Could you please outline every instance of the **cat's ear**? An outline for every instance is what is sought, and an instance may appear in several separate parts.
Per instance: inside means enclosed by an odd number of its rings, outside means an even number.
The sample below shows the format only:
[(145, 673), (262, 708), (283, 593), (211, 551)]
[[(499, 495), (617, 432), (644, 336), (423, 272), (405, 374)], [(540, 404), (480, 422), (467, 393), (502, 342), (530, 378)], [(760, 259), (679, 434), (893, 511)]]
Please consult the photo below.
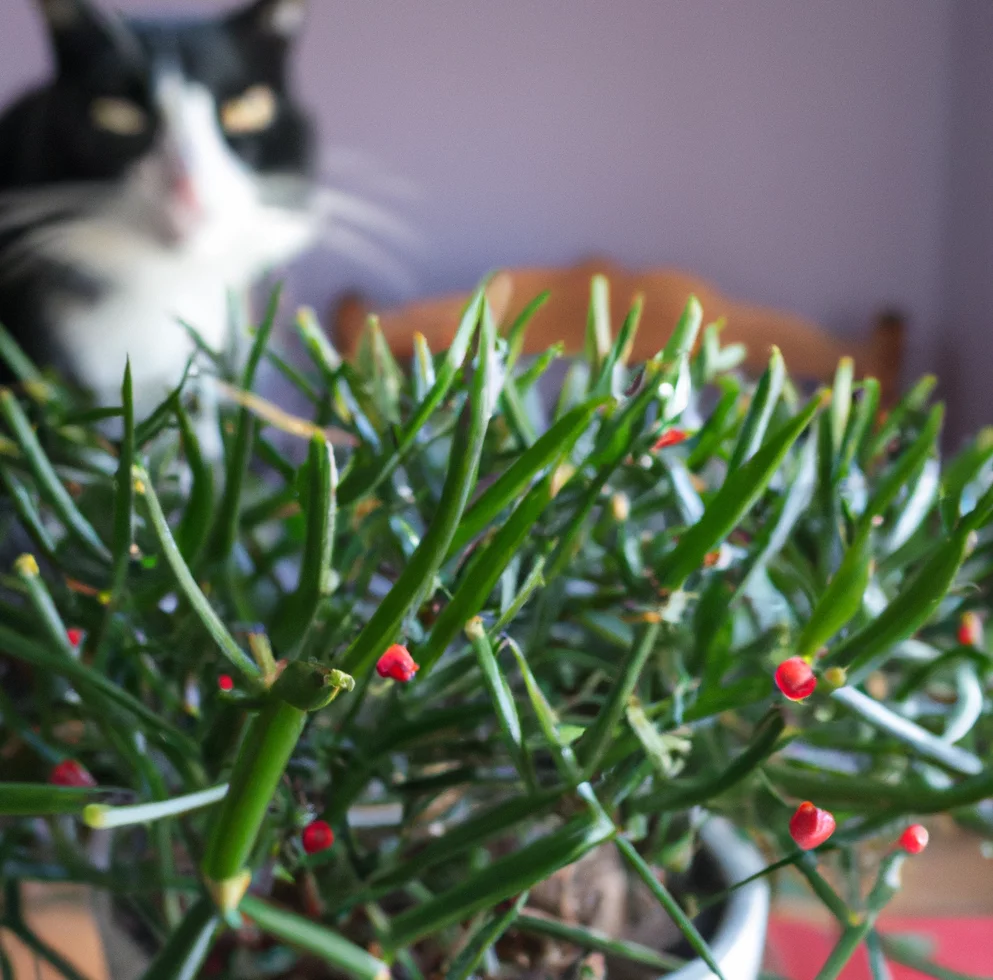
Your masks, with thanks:
[(48, 27), (61, 69), (71, 69), (77, 60), (85, 58), (97, 49), (111, 47), (122, 51), (133, 46), (133, 40), (120, 20), (102, 11), (89, 0), (37, 0)]
[(88, 0), (38, 0), (38, 5), (53, 35), (57, 36), (82, 33), (96, 35), (105, 33), (108, 28), (108, 17)]
[(307, 0), (255, 0), (246, 7), (236, 12), (231, 19), (231, 24), (244, 29), (248, 29), (276, 40), (287, 42), (292, 41), (301, 33), (307, 14)]

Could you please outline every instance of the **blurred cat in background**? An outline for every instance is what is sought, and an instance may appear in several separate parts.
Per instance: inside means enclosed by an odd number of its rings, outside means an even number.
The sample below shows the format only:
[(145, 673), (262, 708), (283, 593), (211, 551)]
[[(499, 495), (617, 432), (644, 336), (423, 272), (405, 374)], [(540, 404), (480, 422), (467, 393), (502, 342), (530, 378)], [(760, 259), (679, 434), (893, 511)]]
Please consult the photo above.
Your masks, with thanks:
[(291, 259), (315, 241), (320, 217), (313, 198), (311, 125), (287, 85), (291, 45), (302, 29), (306, 0), (257, 0), (225, 16), (193, 21), (144, 21), (107, 13), (90, 0), (39, 0), (54, 48), (57, 70), (53, 81), (26, 94), (0, 117), (0, 321), (39, 364), (56, 366), (105, 404), (117, 404), (125, 361), (130, 355), (138, 412), (149, 410), (178, 382), (194, 348), (185, 321), (216, 351), (228, 347), (230, 291), (243, 292), (263, 273)]

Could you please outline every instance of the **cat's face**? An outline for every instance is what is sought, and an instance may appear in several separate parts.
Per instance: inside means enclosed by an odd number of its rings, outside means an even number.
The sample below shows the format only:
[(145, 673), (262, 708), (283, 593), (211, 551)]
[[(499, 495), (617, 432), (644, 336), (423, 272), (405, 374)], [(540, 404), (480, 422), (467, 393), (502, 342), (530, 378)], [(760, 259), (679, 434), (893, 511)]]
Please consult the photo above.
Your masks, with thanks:
[(124, 181), (128, 194), (163, 238), (179, 241), (257, 198), (259, 177), (305, 178), (310, 168), (311, 132), (306, 118), (291, 97), (286, 78), (289, 49), (303, 22), (305, 0), (258, 0), (226, 17), (188, 22), (131, 20), (108, 14), (89, 0), (40, 0), (57, 56), (57, 76), (50, 92), (59, 121), (60, 181)]

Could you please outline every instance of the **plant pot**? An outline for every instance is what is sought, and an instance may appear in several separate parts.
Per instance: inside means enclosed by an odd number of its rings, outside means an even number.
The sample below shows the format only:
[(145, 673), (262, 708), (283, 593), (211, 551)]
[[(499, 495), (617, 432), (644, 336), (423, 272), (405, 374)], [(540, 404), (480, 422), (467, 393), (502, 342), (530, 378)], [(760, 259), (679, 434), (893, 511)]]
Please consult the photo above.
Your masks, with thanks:
[[(764, 948), (769, 907), (769, 886), (762, 878), (732, 892), (716, 917), (716, 924), (706, 937), (726, 980), (755, 980), (759, 975)], [(716, 891), (720, 891), (759, 872), (765, 864), (755, 847), (741, 836), (732, 824), (722, 818), (711, 818), (699, 832), (706, 858), (706, 873)], [(103, 939), (111, 980), (139, 980), (150, 960), (147, 950), (133, 938), (120, 916), (115, 913), (111, 897), (97, 892), (93, 897), (93, 908)], [(714, 975), (702, 960), (693, 959), (675, 972), (664, 975), (664, 980), (706, 980)]]

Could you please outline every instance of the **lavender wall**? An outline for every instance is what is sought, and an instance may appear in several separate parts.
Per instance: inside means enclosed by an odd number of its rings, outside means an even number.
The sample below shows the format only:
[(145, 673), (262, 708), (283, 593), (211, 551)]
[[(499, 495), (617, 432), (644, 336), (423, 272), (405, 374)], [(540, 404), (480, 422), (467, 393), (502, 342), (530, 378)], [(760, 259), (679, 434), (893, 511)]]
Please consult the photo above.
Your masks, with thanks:
[[(362, 180), (411, 220), (426, 239), (422, 250), (405, 252), (415, 285), (403, 287), (345, 261), (314, 260), (305, 265), (305, 294), (321, 304), (345, 282), (362, 282), (384, 299), (469, 285), (488, 268), (499, 264), (570, 261), (597, 249), (630, 263), (673, 263), (707, 275), (743, 297), (793, 307), (839, 330), (859, 330), (880, 303), (898, 302), (912, 313), (918, 334), (913, 369), (921, 367), (940, 304), (949, 54), (954, 0), (505, 0), (424, 0), (418, 3), (316, 0), (299, 70), (303, 94), (319, 113), (326, 144), (358, 151), (420, 188), (419, 200), (392, 199), (367, 172)], [(0, 0), (0, 98), (36, 71), (44, 49), (28, 0)], [(126, 9), (180, 6), (165, 0), (122, 3)]]
[(959, 434), (977, 425), (993, 422), (993, 400), (990, 396), (990, 378), (993, 365), (993, 59), (990, 52), (990, 40), (993, 36), (993, 4), (987, 0), (957, 0), (954, 15), (954, 68), (951, 104), (951, 159), (949, 173), (947, 219), (944, 252), (946, 262), (945, 289), (937, 346), (937, 361), (953, 430)]

